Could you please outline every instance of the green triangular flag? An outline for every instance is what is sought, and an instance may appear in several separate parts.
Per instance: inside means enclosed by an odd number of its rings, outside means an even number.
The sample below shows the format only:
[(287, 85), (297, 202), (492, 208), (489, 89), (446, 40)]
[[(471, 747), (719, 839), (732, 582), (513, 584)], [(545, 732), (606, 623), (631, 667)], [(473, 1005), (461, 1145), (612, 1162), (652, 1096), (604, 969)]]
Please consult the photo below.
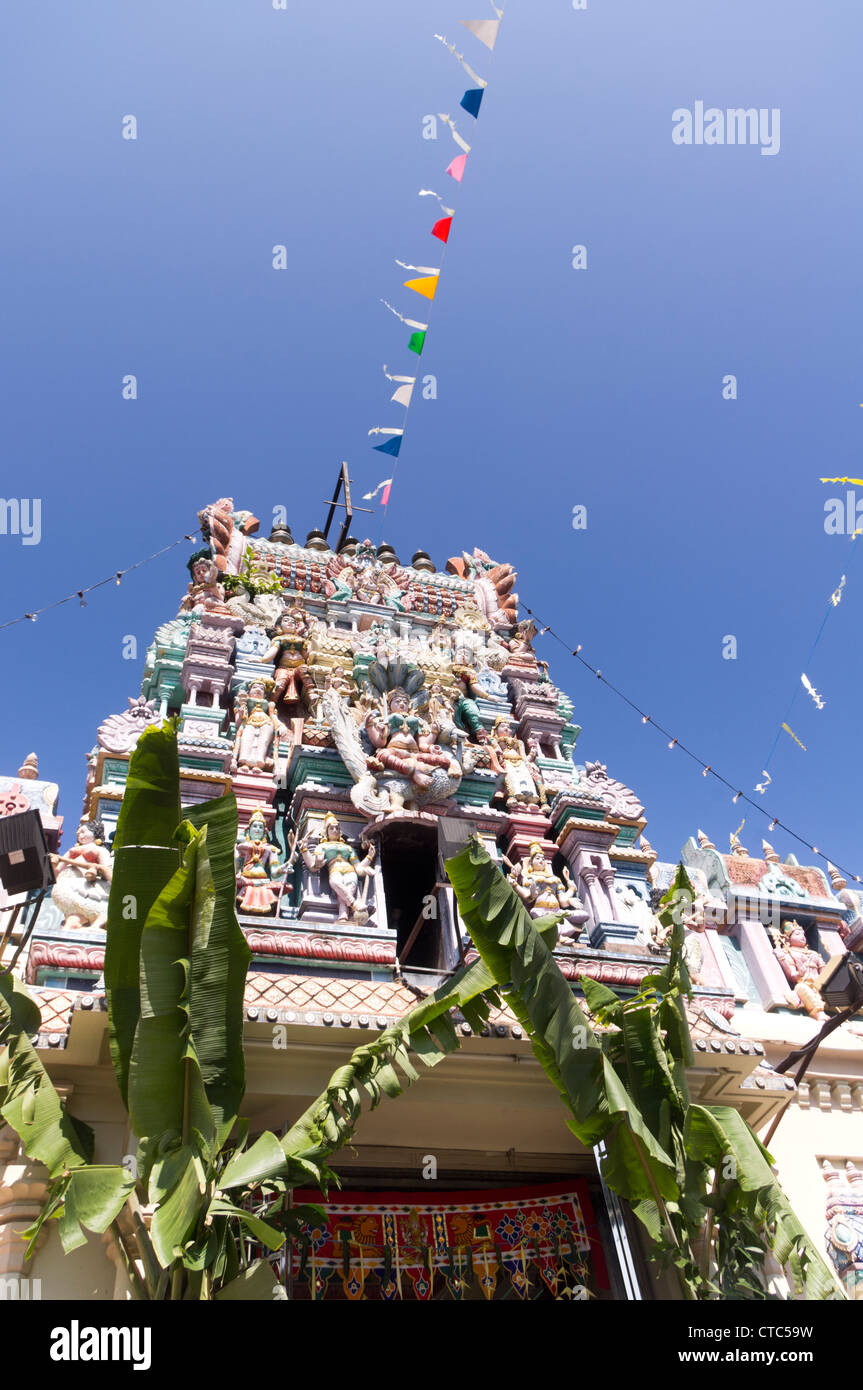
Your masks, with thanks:
[(426, 335), (426, 331), (419, 331), (413, 333), (410, 338), (408, 345), (409, 349), (418, 355), (422, 354), (425, 339)]

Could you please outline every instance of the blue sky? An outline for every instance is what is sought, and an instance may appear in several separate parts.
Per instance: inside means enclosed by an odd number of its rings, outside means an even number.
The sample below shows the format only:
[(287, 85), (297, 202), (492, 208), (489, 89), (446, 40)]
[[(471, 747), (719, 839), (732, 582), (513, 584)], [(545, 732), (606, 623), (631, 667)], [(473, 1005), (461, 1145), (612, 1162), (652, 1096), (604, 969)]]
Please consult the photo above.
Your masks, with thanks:
[[(437, 376), (437, 400), (414, 399), (385, 533), (404, 559), (421, 546), (439, 562), (476, 544), (518, 566), (520, 596), (659, 720), (747, 791), (756, 783), (839, 575), (849, 581), (807, 673), (827, 703), (822, 712), (801, 692), (790, 720), (808, 752), (781, 736), (765, 805), (837, 860), (863, 876), (858, 778), (863, 570), (847, 537), (824, 534), (825, 475), (863, 476), (859, 59), (863, 12), (856, 3), (620, 3), (510, 0), (493, 58), (457, 21), (490, 16), (484, 2), (289, 3), (97, 3), (78, 9), (50, 1), (6, 16), (2, 409), (4, 494), (42, 498), (42, 543), (0, 535), (1, 621), (93, 581), (183, 535), (204, 503), (228, 494), (270, 526), (273, 506), (284, 504), (298, 540), (320, 520), (342, 457), (362, 492), (391, 471), (365, 438), (370, 426), (400, 423), (381, 371), (413, 372), (406, 331), (379, 304), (383, 296), (419, 320), (426, 302), (404, 290), (394, 259), (437, 266), (441, 245), (428, 234), (437, 209), (416, 190), (436, 187), (457, 209), (421, 369)], [(174, 614), (186, 580), (184, 547), (91, 599), (0, 633), (4, 670), (0, 770), (9, 774), (35, 748), (43, 775), (61, 782), (61, 811), (74, 823), (97, 725), (139, 689), (141, 662), (122, 660), (123, 637), (137, 635), (141, 657), (157, 625)], [(598, 759), (645, 800), (650, 841), (668, 858), (700, 824), (722, 846), (743, 811), (545, 637), (542, 648), (584, 727), (578, 759)], [(672, 143), (672, 110), (706, 106), (780, 108), (781, 150)], [(474, 147), (460, 188), (442, 173), (456, 149), (448, 135), (422, 140), (422, 116), (450, 110)], [(444, 32), (490, 82), (478, 124), (456, 109), (467, 81), (434, 32)], [(768, 823), (749, 812), (741, 838), (755, 850)], [(138, 376), (139, 400), (121, 400), (123, 374)], [(271, 269), (275, 243), (288, 246), (288, 270)], [(572, 245), (587, 246), (587, 270), (572, 270)], [(721, 399), (725, 374), (737, 375), (738, 400)], [(573, 505), (588, 507), (587, 530), (572, 530)], [(126, 114), (138, 118), (138, 140), (120, 138)], [(737, 636), (738, 659), (721, 658), (725, 635)], [(808, 857), (777, 830), (776, 849)]]

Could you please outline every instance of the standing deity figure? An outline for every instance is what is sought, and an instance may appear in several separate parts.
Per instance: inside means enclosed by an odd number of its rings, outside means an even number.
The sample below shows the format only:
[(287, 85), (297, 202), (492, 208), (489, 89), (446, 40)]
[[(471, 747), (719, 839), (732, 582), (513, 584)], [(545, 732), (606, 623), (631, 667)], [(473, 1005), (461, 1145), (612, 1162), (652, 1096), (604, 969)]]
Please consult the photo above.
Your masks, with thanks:
[(461, 664), (454, 664), (451, 669), (453, 675), (459, 683), (455, 709), (457, 723), (480, 743), (488, 743), (489, 736), (487, 730), (483, 726), (476, 698), (482, 698), (485, 693), (478, 683), (478, 674), (473, 667)]
[(828, 1018), (817, 984), (826, 963), (819, 954), (808, 947), (804, 930), (796, 921), (789, 921), (780, 933), (778, 942), (774, 933), (774, 953), (787, 979), (793, 988), (787, 997), (789, 1007), (802, 1008), (815, 1020), (822, 1021)]
[(237, 697), (236, 737), (234, 743), (233, 771), (271, 772), (276, 765), (282, 728), (275, 715), (275, 704), (268, 699), (268, 687), (272, 689), (272, 682), (254, 679)]
[(191, 581), (180, 607), (180, 612), (205, 613), (210, 612), (227, 613), (224, 587), (219, 581), (220, 570), (208, 551), (201, 551), (191, 557), (188, 566), (191, 576)]
[(510, 720), (501, 714), (495, 721), (490, 743), (491, 763), (493, 770), (502, 778), (507, 807), (522, 806), (538, 811), (541, 798), (539, 773), (535, 763), (531, 761), (521, 740), (514, 734)]
[(560, 928), (560, 937), (570, 939), (578, 937), (589, 915), (580, 900), (568, 868), (563, 869), (563, 883), (556, 875), (548, 862), (539, 841), (530, 843), (527, 859), (510, 868), (508, 879), (514, 890), (526, 905), (531, 917), (535, 919), (560, 911), (566, 912), (566, 925)]
[(395, 687), (390, 694), (388, 714), (372, 710), (366, 717), (365, 728), (376, 754), (368, 760), (369, 769), (376, 772), (389, 771), (406, 778), (419, 792), (428, 789), (432, 783), (434, 769), (443, 768), (452, 776), (461, 778), (461, 767), (450, 753), (435, 745), (431, 729), (412, 709), (410, 698), (402, 687)]
[(365, 900), (367, 885), (363, 885), (362, 893), (358, 896), (360, 878), (367, 880), (374, 874), (373, 862), (375, 854), (375, 844), (370, 844), (364, 858), (360, 860), (355, 849), (344, 839), (338, 818), (329, 811), (323, 821), (323, 837), (314, 847), (310, 847), (308, 834), (300, 843), (299, 849), (307, 866), (313, 873), (326, 869), (330, 888), (338, 904), (337, 922), (365, 922), (368, 918)]
[(103, 842), (104, 829), (100, 820), (82, 820), (78, 828), (75, 845), (65, 855), (51, 854), (51, 860), (55, 870), (60, 869), (52, 893), (53, 901), (64, 914), (64, 928), (105, 930), (112, 872), (112, 856)]
[(310, 626), (308, 619), (303, 609), (298, 606), (285, 611), (273, 635), (271, 645), (262, 657), (263, 661), (276, 663), (274, 686), (275, 702), (287, 704), (300, 702), (304, 693), (310, 688), (310, 682), (306, 664)]
[(278, 898), (281, 885), (273, 881), (277, 878), (284, 878), (288, 865), (279, 865), (279, 852), (276, 846), (270, 842), (263, 808), (258, 807), (253, 811), (242, 839), (236, 848), (240, 864), (237, 879), (239, 911), (257, 915), (270, 915)]

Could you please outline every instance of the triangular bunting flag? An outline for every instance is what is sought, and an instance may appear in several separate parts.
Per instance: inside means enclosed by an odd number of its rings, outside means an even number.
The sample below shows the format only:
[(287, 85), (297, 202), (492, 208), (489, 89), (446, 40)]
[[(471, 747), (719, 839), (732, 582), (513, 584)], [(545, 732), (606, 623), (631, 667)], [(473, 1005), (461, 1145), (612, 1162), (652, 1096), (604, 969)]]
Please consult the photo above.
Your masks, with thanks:
[(386, 441), (385, 443), (373, 446), (375, 450), (397, 458), (400, 451), (402, 440), (402, 435), (400, 434)]
[(477, 89), (470, 89), (466, 91), (460, 102), (460, 106), (468, 112), (472, 117), (477, 119), (483, 95), (483, 89), (479, 88)]
[(493, 50), (497, 39), (500, 25), (500, 20), (471, 20), (459, 22), (490, 50)]
[(363, 495), (363, 500), (374, 500), (378, 493), (382, 493), (382, 503), (385, 507), (388, 503), (390, 490), (393, 481), (392, 477), (384, 480), (371, 492)]
[(447, 243), (452, 221), (452, 216), (438, 220), (431, 229), (431, 234), (445, 243)]
[(393, 394), (390, 399), (406, 408), (410, 406), (414, 387), (413, 383), (400, 385)]
[(418, 355), (422, 354), (426, 335), (426, 331), (419, 331), (413, 333), (410, 338), (408, 344), (409, 349)]
[(453, 160), (447, 168), (446, 172), (458, 182), (462, 181), (467, 158), (467, 154), (462, 154), (453, 159)]
[(411, 289), (430, 300), (434, 300), (439, 277), (437, 276), (429, 276), (411, 280), (404, 282), (404, 287)]

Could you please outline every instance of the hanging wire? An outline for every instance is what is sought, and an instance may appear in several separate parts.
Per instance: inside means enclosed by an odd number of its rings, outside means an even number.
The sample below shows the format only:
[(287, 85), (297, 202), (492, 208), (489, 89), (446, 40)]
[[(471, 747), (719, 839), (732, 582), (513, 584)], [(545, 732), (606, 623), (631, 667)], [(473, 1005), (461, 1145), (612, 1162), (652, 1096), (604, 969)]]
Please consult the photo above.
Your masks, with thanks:
[(799, 834), (759, 803), (743, 792), (738, 790), (739, 782), (730, 781), (642, 709), (637, 703), (610, 681), (595, 667), (581, 655), (581, 644), (575, 646), (560, 636), (551, 625), (547, 624), (527, 605), (520, 603), (520, 607), (550, 636), (566, 649), (569, 654), (590, 672), (641, 718), (642, 722), (649, 725), (668, 741), (667, 745), (669, 749), (677, 748), (698, 765), (705, 777), (710, 776), (723, 785), (733, 794), (733, 803), (742, 800), (770, 821), (770, 831), (778, 827), (813, 854), (839, 870), (842, 875), (859, 883), (863, 882), (860, 876), (845, 868), (834, 857), (825, 855), (807, 838)]
[(124, 576), (160, 557), (185, 542), (195, 542), (200, 538), (200, 527), (195, 533), (187, 534), (177, 540), (123, 569), (115, 571), (108, 577), (85, 587), (79, 588), (62, 598), (9, 620), (0, 624), (0, 631), (26, 620), (35, 622), (40, 615), (64, 605), (77, 599), (81, 608), (87, 606), (84, 596), (104, 586), (112, 583), (119, 586)]

